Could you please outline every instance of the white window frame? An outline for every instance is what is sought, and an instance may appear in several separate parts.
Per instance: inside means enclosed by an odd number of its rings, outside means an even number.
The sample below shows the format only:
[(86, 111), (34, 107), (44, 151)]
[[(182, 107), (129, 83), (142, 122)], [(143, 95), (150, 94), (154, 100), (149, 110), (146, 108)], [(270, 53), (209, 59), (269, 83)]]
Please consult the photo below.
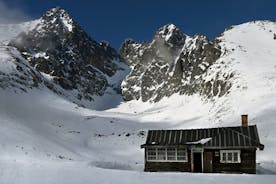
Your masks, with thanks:
[[(177, 160), (177, 154), (176, 150), (177, 152), (176, 148), (167, 148), (166, 151), (166, 160), (170, 161), (174, 161)], [(170, 155), (167, 153), (171, 152), (173, 154)], [(170, 151), (167, 150), (171, 149), (170, 150)], [(170, 160), (169, 158), (170, 156)]]
[(158, 148), (156, 149), (157, 153), (157, 159), (155, 160), (167, 160), (167, 149), (165, 148)]
[[(241, 163), (241, 159), (240, 154), (241, 153), (240, 150), (220, 150), (220, 162), (223, 163)], [(236, 162), (234, 159), (234, 153), (237, 153), (238, 154), (238, 158)], [(223, 155), (225, 152), (226, 160), (223, 160)], [(232, 155), (231, 159), (229, 159), (229, 155), (231, 154)]]
[[(181, 150), (184, 149), (183, 150), (185, 154), (184, 156), (179, 156), (178, 153), (178, 149), (176, 148), (166, 148), (160, 147), (160, 148), (147, 148), (146, 154), (146, 158), (148, 162), (188, 162), (188, 155), (187, 150), (186, 148), (180, 148)], [(176, 159), (172, 160), (168, 160), (168, 149), (174, 149), (175, 156), (173, 157)], [(165, 156), (163, 160), (159, 159), (158, 158), (158, 149), (165, 149)], [(149, 149), (151, 150), (155, 149), (155, 159), (151, 159), (153, 158), (152, 154), (150, 157), (148, 153), (149, 151)], [(183, 158), (180, 160), (178, 160), (179, 157)]]
[[(147, 156), (147, 160), (156, 160), (157, 158), (157, 152), (155, 148), (147, 148), (147, 154), (146, 152)], [(155, 153), (151, 155), (150, 154), (149, 156), (149, 152)]]

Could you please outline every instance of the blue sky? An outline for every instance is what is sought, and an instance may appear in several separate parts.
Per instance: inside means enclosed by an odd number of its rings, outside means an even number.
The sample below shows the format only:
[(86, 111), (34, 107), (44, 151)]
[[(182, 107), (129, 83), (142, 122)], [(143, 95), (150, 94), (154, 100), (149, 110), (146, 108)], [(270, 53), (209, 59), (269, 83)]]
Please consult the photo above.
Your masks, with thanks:
[[(132, 38), (137, 41), (150, 41), (154, 33), (160, 27), (168, 23), (173, 23), (185, 33), (191, 35), (198, 33), (206, 35), (210, 40), (219, 34), (226, 28), (232, 25), (242, 23), (253, 20), (269, 20), (276, 21), (276, 1), (270, 0), (195, 0), (188, 1), (182, 0), (90, 0), (0, 0), (0, 18), (7, 17), (18, 20), (39, 18), (44, 12), (53, 7), (58, 6), (67, 10), (73, 19), (77, 21), (92, 38), (98, 41), (105, 40), (109, 41), (114, 48), (118, 49), (125, 38)], [(8, 12), (3, 12), (4, 8)]]

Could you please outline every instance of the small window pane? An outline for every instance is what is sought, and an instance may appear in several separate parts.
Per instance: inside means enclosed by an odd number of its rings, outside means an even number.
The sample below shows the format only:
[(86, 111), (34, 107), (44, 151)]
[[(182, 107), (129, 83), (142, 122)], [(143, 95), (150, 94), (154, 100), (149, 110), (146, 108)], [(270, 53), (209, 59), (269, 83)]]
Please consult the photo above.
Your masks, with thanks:
[(232, 153), (230, 151), (228, 154), (227, 161), (232, 162)]
[(238, 152), (234, 152), (234, 162), (238, 162)]
[(166, 149), (164, 148), (158, 148), (157, 151), (157, 160), (166, 160)]
[(157, 156), (156, 152), (156, 149), (154, 148), (149, 148), (147, 154), (148, 161), (149, 160), (156, 160), (156, 154)]
[(177, 160), (186, 160), (186, 149), (177, 149)]
[(174, 148), (167, 148), (167, 160), (176, 160), (176, 149)]
[(226, 153), (224, 151), (222, 154), (222, 161), (224, 161), (225, 163), (226, 159)]

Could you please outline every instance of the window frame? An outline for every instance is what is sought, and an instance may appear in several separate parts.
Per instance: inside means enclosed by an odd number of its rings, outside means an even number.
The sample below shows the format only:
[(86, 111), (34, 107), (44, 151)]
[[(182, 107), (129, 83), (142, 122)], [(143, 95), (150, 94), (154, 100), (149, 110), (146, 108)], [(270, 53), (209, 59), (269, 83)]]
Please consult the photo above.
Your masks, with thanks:
[[(241, 163), (241, 151), (239, 150), (220, 150), (220, 163)], [(237, 161), (235, 161), (234, 156), (235, 153), (237, 153)], [(231, 160), (229, 159), (230, 157), (231, 159)], [(230, 156), (231, 154), (231, 158)], [(225, 153), (225, 156), (224, 155)], [(225, 161), (224, 159), (225, 158)]]
[[(166, 160), (171, 161), (176, 161), (177, 159), (177, 151), (176, 153), (177, 149), (175, 148), (166, 148)], [(173, 154), (168, 154), (169, 152)], [(174, 159), (169, 159), (169, 158), (173, 158)], [(170, 149), (170, 151), (167, 150)]]
[[(155, 148), (147, 148), (147, 160), (155, 160), (157, 159), (157, 152)], [(155, 154), (149, 154), (150, 152), (153, 153)], [(155, 159), (154, 158), (155, 156)]]
[[(186, 148), (179, 148), (167, 147), (169, 148), (164, 147), (157, 147), (153, 148), (147, 148), (146, 151), (146, 161), (149, 162), (188, 162), (188, 153)], [(159, 158), (158, 155), (158, 149), (165, 149), (165, 159), (163, 160), (157, 158)], [(174, 153), (175, 153), (174, 158), (175, 158), (174, 160), (168, 159), (168, 149), (171, 151), (169, 152), (173, 152), (172, 149), (174, 149)], [(185, 153), (185, 155), (180, 157), (184, 158), (185, 159), (178, 160), (179, 157), (178, 152), (179, 154), (178, 149), (184, 150), (181, 152)], [(153, 151), (151, 150), (155, 150), (155, 159), (151, 159), (153, 158), (151, 154), (149, 157), (149, 152), (151, 152)], [(149, 151), (150, 149), (151, 151)]]
[[(165, 148), (158, 148), (156, 149), (157, 155), (156, 161), (157, 160), (167, 160), (167, 149)], [(163, 158), (165, 159), (160, 159)]]
[[(183, 148), (179, 148), (181, 149), (176, 149), (176, 160), (180, 161), (185, 160), (187, 160), (187, 149)], [(178, 154), (180, 153), (186, 153), (184, 155)], [(185, 158), (183, 159), (178, 159), (180, 158)]]

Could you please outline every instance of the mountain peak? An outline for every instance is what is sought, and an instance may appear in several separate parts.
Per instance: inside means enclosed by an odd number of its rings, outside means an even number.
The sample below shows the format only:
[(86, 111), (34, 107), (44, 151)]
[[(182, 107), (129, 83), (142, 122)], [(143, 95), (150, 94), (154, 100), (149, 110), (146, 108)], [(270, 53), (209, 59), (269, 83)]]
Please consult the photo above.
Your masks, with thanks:
[(163, 40), (168, 43), (179, 46), (183, 45), (185, 43), (186, 35), (182, 32), (181, 32), (179, 28), (178, 28), (173, 24), (166, 24), (166, 25), (160, 28), (156, 33), (154, 37), (155, 37), (155, 39), (161, 38)]
[(70, 15), (66, 12), (67, 11), (63, 9), (57, 6), (57, 7), (52, 8), (47, 11), (46, 10), (45, 16), (48, 16), (49, 18), (49, 16), (65, 14), (69, 16)]
[(167, 41), (171, 38), (170, 37), (176, 32), (180, 30), (173, 24), (166, 24), (166, 25), (162, 27), (158, 30), (156, 35), (161, 36), (163, 38)]
[(74, 24), (74, 22), (70, 15), (63, 9), (59, 7), (56, 7), (49, 10), (43, 15), (42, 20), (45, 22), (51, 22), (49, 23), (54, 24), (62, 25), (64, 26), (61, 26), (70, 32), (74, 31), (73, 30)]
[[(59, 85), (62, 89), (60, 90), (75, 90), (74, 96), (75, 101), (82, 100), (92, 101), (94, 96), (102, 96), (110, 85), (111, 90), (117, 93), (118, 89), (117, 84), (107, 80), (119, 71), (123, 71), (125, 66), (121, 63), (117, 63), (121, 60), (116, 50), (111, 47), (109, 43), (105, 42), (99, 43), (92, 39), (70, 16), (66, 11), (58, 7), (48, 10), (39, 21), (39, 23), (31, 30), (26, 33), (20, 34), (14, 39), (10, 41), (9, 46), (16, 47), (35, 70), (50, 76), (50, 83), (54, 85)], [(57, 91), (51, 86), (47, 87), (52, 90)]]
[(122, 84), (122, 93), (125, 100), (141, 99), (143, 101), (159, 102), (164, 97), (172, 96), (174, 93), (187, 94), (195, 94), (197, 93), (205, 97), (222, 96), (226, 93), (230, 86), (227, 79), (219, 82), (221, 83), (214, 87), (214, 93), (210, 88), (210, 84), (204, 80), (208, 69), (218, 59), (221, 54), (221, 51), (217, 44), (209, 41), (205, 36), (197, 35), (190, 37), (181, 32), (179, 28), (172, 24), (167, 24), (158, 30), (150, 44), (142, 44), (136, 43), (134, 44), (132, 40), (125, 41), (121, 50), (121, 55), (128, 64), (130, 64), (132, 71), (126, 78)]
[(166, 34), (171, 32), (177, 29), (179, 29), (173, 24), (167, 24), (165, 25), (159, 29), (159, 33)]

